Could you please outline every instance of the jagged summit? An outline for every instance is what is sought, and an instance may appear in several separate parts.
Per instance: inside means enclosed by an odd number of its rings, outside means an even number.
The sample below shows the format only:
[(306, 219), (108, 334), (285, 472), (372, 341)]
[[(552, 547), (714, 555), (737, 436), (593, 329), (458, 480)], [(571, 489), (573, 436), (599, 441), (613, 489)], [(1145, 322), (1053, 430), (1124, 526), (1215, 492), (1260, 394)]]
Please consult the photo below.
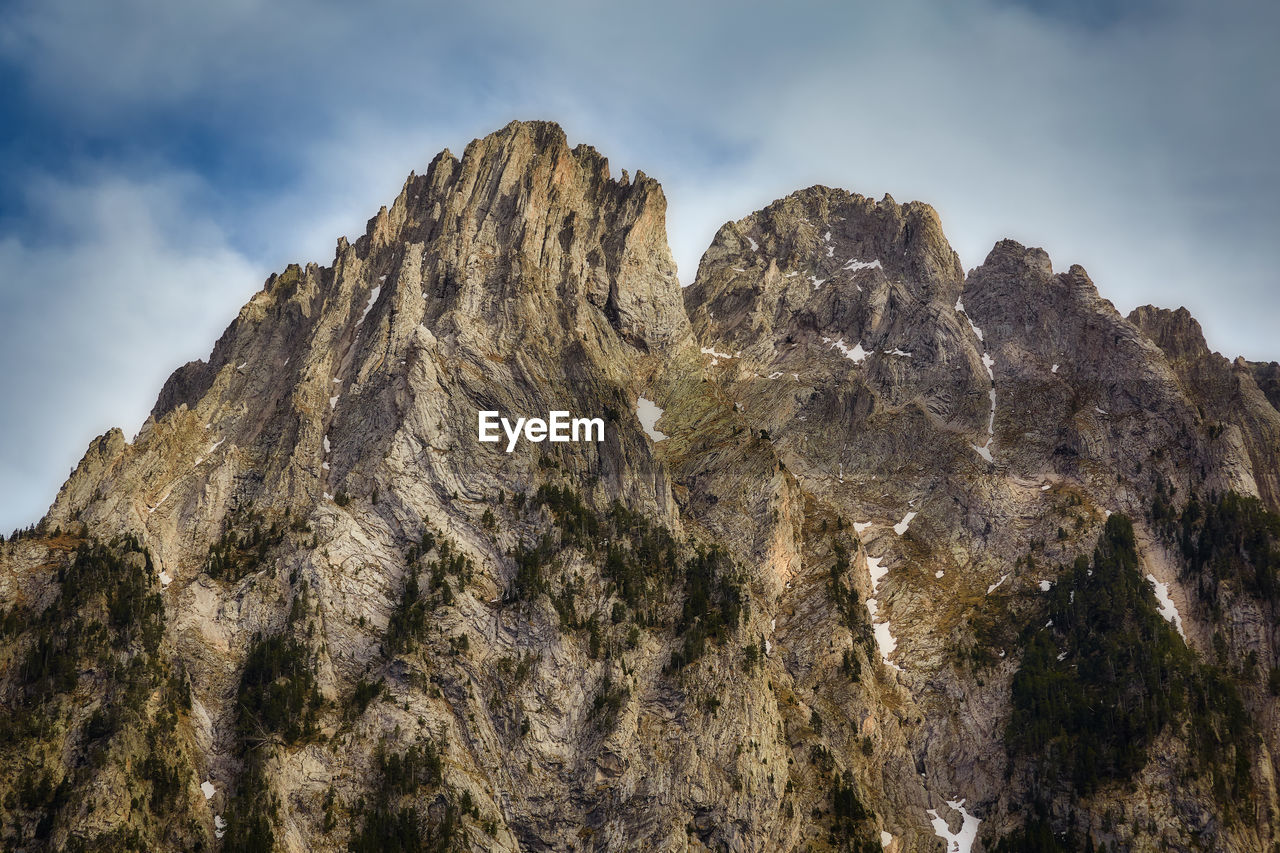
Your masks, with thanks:
[[(1056, 275), (1046, 252), (1005, 239), (966, 276), (933, 208), (814, 185), (721, 227), (683, 292), (667, 245), (663, 189), (643, 173), (612, 178), (606, 158), (548, 122), (514, 122), (413, 174), (356, 241), (339, 240), (331, 265), (292, 265), (267, 279), (203, 360), (174, 371), (135, 441), (116, 429), (94, 441), (34, 535), (0, 545), (0, 707), (12, 733), (0, 734), (1, 838), (18, 850), (126, 845), (165, 849), (756, 850), (846, 849), (1012, 851), (1054, 836), (1070, 849), (1254, 851), (1280, 842), (1276, 693), (1280, 526), (1280, 368), (1213, 355), (1190, 314), (1144, 307), (1123, 318), (1078, 265)], [(558, 410), (604, 422), (600, 440), (481, 442), (479, 413), (541, 419)]]

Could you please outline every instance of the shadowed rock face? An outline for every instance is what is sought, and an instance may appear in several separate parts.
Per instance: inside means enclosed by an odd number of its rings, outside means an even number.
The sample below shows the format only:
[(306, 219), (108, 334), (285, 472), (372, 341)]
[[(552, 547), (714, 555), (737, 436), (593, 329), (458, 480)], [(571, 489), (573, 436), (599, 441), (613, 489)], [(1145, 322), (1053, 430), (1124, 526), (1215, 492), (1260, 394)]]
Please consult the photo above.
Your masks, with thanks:
[[(119, 655), (154, 661), (162, 685), (104, 737), (98, 713), (123, 703), (122, 669), (77, 663), (75, 683), (40, 700), (65, 722), (0, 746), (34, 756), (71, 798), (28, 796), (0, 833), (41, 831), (46, 846), (130, 831), (155, 850), (247, 846), (243, 819), (218, 837), (214, 816), (255, 814), (274, 792), (280, 807), (263, 817), (279, 850), (337, 850), (379, 838), (374, 802), (416, 810), (411, 822), (428, 836), (453, 819), (455, 846), (476, 850), (665, 849), (800, 850), (853, 840), (903, 851), (936, 849), (935, 814), (956, 834), (978, 816), (976, 852), (1024, 825), (1037, 787), (1026, 760), (1006, 750), (1011, 682), (1061, 566), (1092, 552), (1107, 515), (1122, 511), (1136, 520), (1142, 570), (1166, 585), (1193, 652), (1265, 673), (1277, 666), (1274, 612), (1242, 599), (1227, 621), (1193, 598), (1177, 551), (1149, 519), (1153, 495), (1239, 491), (1280, 510), (1278, 370), (1212, 355), (1190, 314), (1146, 307), (1122, 318), (1078, 266), (1056, 275), (1045, 252), (1004, 240), (966, 277), (932, 207), (811, 186), (721, 228), (683, 293), (666, 243), (664, 194), (649, 176), (613, 178), (606, 160), (550, 123), (514, 123), (413, 175), (354, 243), (340, 239), (332, 266), (288, 267), (249, 301), (204, 361), (177, 369), (133, 442), (116, 429), (93, 442), (34, 537), (0, 546), (0, 596), (31, 626), (0, 633), (0, 697), (16, 715), (37, 704), (26, 681), (40, 611), (59, 601), (76, 544), (135, 536), (120, 564), (144, 568), (164, 607), (161, 640), (118, 639)], [(1172, 726), (1133, 779), (1075, 798), (1055, 793), (1047, 820), (1125, 849), (1266, 849), (1278, 831), (1271, 754), (1279, 736), (1275, 703), (1257, 679), (1243, 694), (1263, 746), (1251, 766), (1253, 818), (1221, 821), (1210, 785), (1187, 770), (1187, 735)], [(292, 643), (322, 702), (296, 712), (314, 727), (300, 736), (246, 715), (266, 652)], [(539, 418), (556, 409), (607, 421), (603, 442), (490, 444), (476, 440), (478, 411)], [(440, 771), (390, 793), (385, 755), (430, 739), (443, 759)], [(177, 794), (146, 811), (119, 796), (146, 761), (173, 769)], [(648, 430), (635, 415), (641, 396), (662, 413)], [(165, 696), (190, 684), (169, 725)], [(0, 776), (5, 791), (24, 790), (17, 771)]]

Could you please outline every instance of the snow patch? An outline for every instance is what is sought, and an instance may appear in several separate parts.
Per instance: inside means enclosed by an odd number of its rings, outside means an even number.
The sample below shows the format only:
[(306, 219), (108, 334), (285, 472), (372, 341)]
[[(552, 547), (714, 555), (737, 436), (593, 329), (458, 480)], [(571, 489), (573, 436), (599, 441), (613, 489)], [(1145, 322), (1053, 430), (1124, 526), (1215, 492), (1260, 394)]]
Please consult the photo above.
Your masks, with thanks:
[(656, 429), (656, 423), (662, 417), (664, 410), (657, 406), (653, 401), (642, 396), (637, 399), (636, 410), (637, 416), (641, 423), (642, 428), (652, 441), (657, 442), (665, 439), (669, 436)]
[[(837, 349), (846, 357), (856, 363), (861, 363), (870, 353), (863, 349), (860, 342), (856, 343), (853, 348), (849, 348), (845, 343), (841, 337), (831, 345)], [(830, 339), (824, 337), (823, 342), (830, 342)]]
[(986, 594), (989, 595), (995, 591), (999, 587), (1008, 579), (1009, 575), (1007, 572), (998, 581), (987, 588)]
[(331, 452), (331, 446), (330, 441), (328, 435), (323, 436), (323, 449), (326, 454)]
[(364, 309), (360, 322), (362, 323), (372, 309), (381, 291), (381, 285), (377, 285), (372, 288), (369, 299)]
[(882, 830), (880, 833), (880, 839), (883, 848), (888, 848), (894, 838), (894, 836), (888, 832)]
[(162, 586), (168, 586), (172, 582), (172, 578), (165, 570), (161, 569), (158, 576)]
[(330, 396), (329, 400), (330, 406), (332, 411), (336, 409), (336, 405), (339, 400), (339, 395)]
[(859, 260), (855, 258), (851, 258), (841, 269), (852, 272), (857, 272), (866, 269), (873, 269), (871, 268), (883, 269), (880, 259), (876, 259), (868, 262)]
[(892, 350), (883, 350), (883, 354), (905, 357), (913, 357), (913, 353), (899, 349), (901, 348), (895, 348)]
[(902, 521), (894, 525), (893, 529), (897, 535), (902, 536), (906, 531), (912, 520), (917, 516), (917, 512), (913, 511), (909, 511), (902, 520)]
[(210, 799), (216, 794), (216, 789), (210, 780), (204, 780), (200, 786), (201, 790), (206, 800)]
[(811, 275), (808, 279), (813, 282), (813, 287), (816, 292), (821, 286), (828, 279), (819, 279), (815, 276)]
[(217, 838), (221, 838), (225, 835), (225, 831), (227, 824), (222, 815), (214, 815), (215, 835)]
[(756, 252), (759, 247), (757, 242), (752, 238), (748, 236), (747, 239), (750, 245), (751, 251)]
[(951, 833), (947, 821), (940, 817), (935, 809), (926, 810), (931, 818), (931, 824), (936, 835), (946, 841), (946, 853), (971, 853), (972, 847), (977, 835), (981, 820), (967, 812), (964, 806), (965, 800), (949, 800), (946, 804), (962, 816), (962, 824), (959, 832)]
[(865, 522), (854, 522), (853, 525), (856, 533), (860, 534), (872, 526), (872, 522), (867, 521)]
[(1159, 614), (1168, 622), (1174, 625), (1179, 634), (1185, 641), (1185, 635), (1180, 616), (1174, 603), (1169, 595), (1168, 584), (1160, 582), (1151, 574), (1147, 574), (1146, 579), (1152, 584), (1155, 595), (1160, 605)]
[(1052, 581), (1048, 580), (1040, 580), (1038, 583), (1038, 585), (1041, 592), (1049, 592), (1053, 585)]
[(944, 572), (943, 570), (939, 570), (935, 572), (935, 577), (936, 579), (940, 579), (944, 576)]
[(1051, 373), (1057, 374), (1056, 373), (1058, 372), (1060, 364), (1054, 363), (1051, 368)]
[(890, 620), (877, 623), (878, 611), (878, 600), (874, 597), (877, 593), (879, 582), (888, 573), (888, 568), (882, 565), (882, 558), (867, 556), (867, 563), (872, 585), (872, 597), (868, 598), (866, 603), (872, 624), (875, 637), (882, 658), (886, 665), (901, 671), (901, 667), (891, 661), (890, 656), (896, 649), (896, 641), (892, 635)]

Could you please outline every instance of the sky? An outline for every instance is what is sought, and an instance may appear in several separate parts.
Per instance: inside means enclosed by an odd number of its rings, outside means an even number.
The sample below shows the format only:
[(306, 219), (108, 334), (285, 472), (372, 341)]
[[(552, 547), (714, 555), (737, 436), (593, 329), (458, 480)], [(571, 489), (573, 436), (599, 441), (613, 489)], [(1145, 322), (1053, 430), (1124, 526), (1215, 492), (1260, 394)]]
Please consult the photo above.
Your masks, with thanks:
[(1048, 250), (1058, 270), (1079, 262), (1122, 312), (1145, 303), (1190, 307), (1218, 352), (1261, 360), (1279, 360), (1280, 162), (1274, 154), (1280, 121), (1280, 4), (1258, 0), (898, 0), (888, 3), (555, 0), (457, 3), (127, 0), (106, 4), (60, 0), (9, 0), (0, 32), (0, 500), (0, 531), (38, 521), (92, 438), (117, 425), (134, 436), (167, 375), (182, 362), (207, 356), (217, 337), (270, 272), (292, 262), (331, 262), (337, 237), (363, 234), (365, 222), (443, 147), (454, 151), (514, 119), (550, 119), (608, 156), (612, 167), (655, 176), (667, 191), (670, 241), (685, 285), (718, 226), (814, 183), (933, 204), (966, 268), (979, 264), (995, 241), (1006, 236)]

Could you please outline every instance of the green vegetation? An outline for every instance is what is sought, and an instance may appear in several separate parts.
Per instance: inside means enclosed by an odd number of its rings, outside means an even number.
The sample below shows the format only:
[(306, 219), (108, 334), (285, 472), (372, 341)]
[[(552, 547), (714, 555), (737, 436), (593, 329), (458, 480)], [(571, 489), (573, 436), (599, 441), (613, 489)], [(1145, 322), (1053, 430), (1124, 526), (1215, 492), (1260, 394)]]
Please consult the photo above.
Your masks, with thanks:
[(1231, 492), (1211, 495), (1203, 502), (1193, 493), (1179, 514), (1169, 503), (1162, 482), (1158, 487), (1151, 514), (1168, 538), (1177, 542), (1184, 558), (1183, 579), (1189, 581), (1212, 614), (1221, 617), (1223, 584), (1238, 589), (1263, 602), (1280, 606), (1280, 517), (1270, 511), (1256, 498)]
[[(869, 650), (874, 642), (873, 630), (868, 613), (850, 579), (846, 585), (846, 581), (851, 565), (850, 554), (844, 544), (837, 539), (832, 546), (834, 560), (830, 569), (828, 592), (840, 615), (842, 624), (850, 631), (855, 645), (860, 645)], [(850, 650), (844, 650), (841, 669), (853, 681), (860, 681), (861, 663), (856, 653)]]
[(1253, 739), (1235, 683), (1214, 667), (1201, 664), (1158, 613), (1154, 595), (1139, 570), (1133, 529), (1128, 517), (1118, 514), (1109, 517), (1091, 561), (1081, 556), (1050, 591), (1046, 622), (1036, 621), (1023, 632), (1024, 654), (1012, 685), (1012, 710), (1005, 737), (1011, 756), (1030, 758), (1037, 778), (1034, 788), (1045, 796), (1064, 785), (1073, 795), (1088, 795), (1103, 784), (1126, 781), (1146, 763), (1153, 740), (1170, 724), (1185, 722), (1193, 773), (1208, 778), (1226, 815), (1244, 813), (1251, 790), (1250, 770)]
[(461, 809), (446, 800), (439, 821), (424, 820), (415, 803), (428, 799), (424, 795), (439, 791), (442, 780), (442, 762), (436, 745), (431, 740), (423, 740), (404, 751), (388, 750), (385, 743), (380, 744), (374, 756), (379, 780), (368, 804), (362, 799), (357, 805), (354, 816), (361, 822), (361, 829), (352, 835), (348, 847), (350, 853), (432, 853), (448, 850), (459, 833)]
[(270, 551), (283, 540), (285, 532), (283, 526), (278, 522), (267, 524), (265, 518), (247, 504), (230, 512), (224, 522), (224, 532), (218, 540), (211, 545), (206, 563), (206, 571), (213, 579), (234, 583), (258, 570)]
[(278, 739), (289, 745), (315, 735), (316, 718), (321, 702), (310, 660), (310, 654), (306, 646), (295, 638), (278, 635), (266, 638), (256, 637), (248, 655), (241, 677), (237, 698), (237, 730), (242, 739), (254, 741)]

